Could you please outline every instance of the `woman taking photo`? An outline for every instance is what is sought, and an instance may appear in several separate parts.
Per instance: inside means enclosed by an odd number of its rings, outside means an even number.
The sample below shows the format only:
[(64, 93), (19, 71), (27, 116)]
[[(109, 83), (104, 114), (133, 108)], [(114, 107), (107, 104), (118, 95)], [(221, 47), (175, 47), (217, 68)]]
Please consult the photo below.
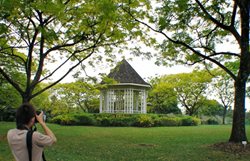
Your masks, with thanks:
[[(43, 119), (43, 112), (41, 112), (38, 116), (33, 106), (32, 105), (28, 103), (24, 103), (17, 109), (16, 116), (16, 128), (14, 129), (9, 130), (7, 136), (8, 142), (13, 154), (16, 161), (44, 161), (43, 153), (44, 147), (50, 146), (55, 143), (57, 139), (56, 138), (54, 134), (47, 126)], [(40, 124), (44, 131), (44, 134), (41, 133), (36, 131), (32, 131), (32, 129), (35, 124), (36, 119), (39, 124)], [(30, 132), (31, 133), (30, 138), (30, 142), (28, 138)], [(30, 153), (29, 151), (28, 149), (30, 149)]]

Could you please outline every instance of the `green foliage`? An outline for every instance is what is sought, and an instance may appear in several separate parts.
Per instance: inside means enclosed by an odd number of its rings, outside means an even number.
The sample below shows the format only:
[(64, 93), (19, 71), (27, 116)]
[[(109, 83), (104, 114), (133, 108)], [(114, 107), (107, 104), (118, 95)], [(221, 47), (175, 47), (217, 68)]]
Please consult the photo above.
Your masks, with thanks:
[[(215, 26), (218, 25), (209, 19), (212, 18), (206, 14), (201, 8), (196, 1), (180, 0), (176, 1), (168, 0), (163, 1), (157, 1), (159, 4), (156, 9), (157, 17), (155, 13), (153, 18), (157, 24), (159, 31), (164, 33), (169, 36), (168, 32), (171, 32), (171, 37), (166, 39), (174, 41), (165, 41), (159, 46), (162, 51), (162, 56), (158, 57), (159, 62), (163, 64), (180, 63), (189, 64), (193, 64), (199, 62), (201, 63), (201, 54), (198, 54), (198, 52), (204, 55), (212, 55), (216, 49), (217, 44), (223, 42), (227, 42), (227, 36), (231, 34), (229, 31), (223, 29)], [(233, 4), (231, 1), (219, 1), (213, 0), (209, 3), (201, 2), (207, 13), (208, 13), (219, 22), (223, 21), (222, 23), (226, 25), (230, 25), (230, 17), (232, 14), (233, 8), (232, 10)], [(220, 62), (222, 60), (231, 60), (230, 54), (219, 54), (219, 56), (213, 59)], [(238, 27), (236, 20), (235, 22), (235, 27)], [(175, 60), (174, 62), (168, 60)], [(193, 50), (189, 50), (192, 48)], [(196, 53), (193, 51), (197, 51)]]
[(137, 117), (135, 122), (134, 125), (140, 127), (152, 127), (154, 124), (154, 122), (151, 116), (144, 114), (146, 115), (140, 115)]
[(95, 123), (95, 119), (94, 121), (93, 115), (85, 113), (73, 113), (69, 114), (59, 115), (55, 117), (50, 120), (51, 122), (63, 125), (94, 125)]
[(216, 125), (220, 124), (218, 120), (211, 118), (207, 120), (207, 124), (210, 125)]
[(9, 106), (5, 106), (5, 107), (0, 109), (0, 121), (15, 121), (16, 115), (16, 108)]
[(249, 99), (250, 97), (250, 87), (247, 87), (246, 95)]
[(208, 100), (206, 99), (200, 108), (199, 113), (200, 115), (213, 116), (217, 115), (222, 116), (223, 114), (223, 106), (220, 104), (215, 100)]
[(52, 119), (51, 118), (51, 122), (56, 123), (63, 125), (75, 125), (76, 123), (76, 119), (72, 116), (74, 115), (69, 115), (65, 114), (63, 115), (59, 115), (55, 117)]
[[(151, 27), (151, 25), (145, 25), (154, 31), (161, 34), (166, 39), (158, 42), (161, 44), (156, 46), (160, 49), (162, 54), (157, 59), (159, 64), (170, 65), (179, 63), (192, 65), (197, 64), (201, 65), (206, 69), (211, 69), (217, 66), (229, 75), (234, 81), (234, 90), (235, 88), (234, 100), (235, 104), (234, 111), (233, 129), (230, 138), (230, 142), (240, 142), (247, 139), (246, 138), (244, 119), (240, 119), (245, 115), (245, 96), (247, 80), (250, 74), (249, 65), (250, 60), (249, 53), (249, 24), (250, 0), (241, 0), (239, 4), (235, 1), (225, 0), (197, 0), (193, 1), (181, 0), (157, 0), (157, 6), (155, 10), (156, 13), (151, 16), (155, 23), (156, 27)], [(187, 114), (192, 115), (197, 115), (198, 109), (190, 101), (185, 103)], [(231, 46), (233, 44), (235, 49), (230, 49), (226, 46)], [(196, 100), (193, 98), (188, 96), (192, 100)]]
[(177, 114), (181, 113), (180, 109), (177, 106), (177, 97), (176, 93), (169, 82), (162, 81), (161, 78), (155, 78), (151, 80), (152, 89), (149, 91), (148, 98), (148, 102), (150, 105), (147, 112), (152, 113), (164, 114), (171, 113)]
[(157, 124), (160, 126), (181, 126), (182, 124), (182, 119), (179, 117), (161, 117), (157, 120)]
[(49, 91), (53, 92), (50, 95), (51, 99), (53, 99), (51, 103), (51, 112), (54, 115), (65, 113), (67, 113), (70, 111), (81, 111), (93, 113), (98, 113), (99, 111), (99, 91), (93, 84), (88, 82), (84, 80), (79, 80), (74, 82), (68, 83), (62, 83), (55, 86)]
[[(39, 111), (43, 110), (48, 116), (48, 112), (49, 112), (52, 110), (48, 107), (50, 107), (51, 101), (49, 98), (50, 98), (50, 95), (49, 91), (46, 91), (42, 93), (33, 99), (32, 99), (31, 103), (33, 104), (37, 111)], [(38, 91), (45, 87), (48, 84), (42, 83), (40, 84), (38, 84), (40, 85), (36, 87), (35, 91)]]
[(95, 114), (95, 117), (97, 121), (97, 125), (102, 126), (132, 126), (134, 123), (136, 118), (129, 114), (108, 114), (102, 113), (100, 114)]
[(187, 116), (183, 118), (182, 118), (181, 122), (182, 121), (181, 125), (182, 123), (182, 126), (192, 126), (196, 125), (196, 126), (201, 124), (201, 120), (199, 118)]
[(63, 125), (83, 125), (104, 126), (117, 126), (122, 127), (126, 126), (127, 127), (131, 126), (142, 127), (146, 127), (167, 126), (196, 126), (200, 124), (200, 119), (194, 117), (188, 116), (180, 116), (168, 115), (146, 114), (112, 114), (102, 113), (98, 114), (82, 113), (71, 113), (67, 114), (59, 115), (49, 120), (53, 123), (55, 123)]
[(250, 111), (246, 112), (246, 117), (245, 115), (246, 119), (245, 123), (248, 125), (250, 125)]
[[(123, 10), (128, 9), (140, 17), (144, 17), (145, 13), (135, 12), (139, 9), (142, 10), (145, 6), (149, 7), (148, 2), (144, 0), (130, 2), (126, 2), (122, 0), (115, 1), (105, 0), (88, 0), (84, 1), (76, 0), (71, 1), (53, 0), (39, 0), (35, 1), (19, 0), (0, 0), (0, 52), (1, 54), (0, 73), (22, 96), (24, 102), (28, 102), (34, 98), (58, 83), (69, 74), (72, 70), (76, 68), (84, 62), (88, 62), (89, 64), (94, 66), (97, 62), (103, 62), (102, 56), (110, 60), (115, 59), (115, 53), (113, 53), (113, 49), (117, 48), (119, 45), (126, 44), (128, 39), (144, 37), (143, 30), (139, 30), (140, 26), (138, 22), (135, 21)], [(12, 69), (25, 74), (25, 79), (19, 79), (13, 77)], [(60, 69), (63, 73), (55, 81), (51, 82), (51, 79)], [(36, 87), (43, 81), (50, 81), (51, 83), (40, 89)], [(99, 53), (105, 53), (105, 56), (97, 54)], [(51, 64), (57, 65), (51, 68)], [(62, 68), (67, 70), (61, 70)], [(24, 82), (19, 82), (21, 80)]]
[(5, 82), (4, 83), (0, 84), (1, 88), (0, 89), (0, 110), (4, 108), (9, 107), (16, 108), (21, 104), (22, 100), (18, 92), (9, 84)]
[(95, 124), (95, 120), (93, 116), (89, 114), (85, 113), (80, 113), (82, 114), (75, 114), (74, 117), (75, 117), (77, 121), (77, 125), (94, 125)]
[(170, 95), (173, 97), (177, 97), (178, 101), (181, 105), (186, 111), (186, 114), (191, 115), (198, 115), (199, 109), (202, 105), (205, 99), (205, 93), (209, 83), (211, 82), (212, 78), (210, 74), (205, 71), (194, 71), (191, 73), (184, 73), (168, 75), (164, 76), (159, 79), (159, 84), (165, 84), (168, 88), (163, 89), (165, 88), (162, 87), (158, 89), (162, 91), (164, 90), (162, 89), (169, 91), (174, 90), (174, 92)]
[[(201, 124), (210, 125), (216, 125), (223, 124), (223, 118), (224, 117), (216, 115), (212, 116), (206, 116), (202, 115), (204, 116), (200, 116), (201, 122)], [(231, 122), (228, 122), (228, 119), (232, 119), (228, 117), (226, 119), (225, 117), (225, 122), (224, 124), (231, 124)]]

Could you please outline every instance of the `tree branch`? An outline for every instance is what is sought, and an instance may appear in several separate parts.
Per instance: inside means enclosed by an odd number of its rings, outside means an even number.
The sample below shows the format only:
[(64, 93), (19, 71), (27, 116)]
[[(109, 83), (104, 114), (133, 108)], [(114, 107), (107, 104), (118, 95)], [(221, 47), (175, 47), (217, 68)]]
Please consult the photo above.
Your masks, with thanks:
[[(31, 98), (33, 98), (45, 91), (57, 84), (63, 79), (74, 69), (85, 60), (91, 56), (94, 52), (96, 50), (94, 50), (95, 48), (93, 47), (91, 52), (85, 57), (82, 59), (68, 70), (63, 76), (53, 83), (39, 91), (31, 96)], [(40, 80), (39, 82), (41, 82)]]
[(234, 4), (232, 13), (231, 22), (230, 26), (233, 27), (234, 27), (236, 14), (237, 12), (237, 6), (238, 6), (236, 1), (234, 1)]
[(230, 27), (225, 25), (224, 24), (220, 22), (211, 15), (210, 15), (203, 5), (201, 3), (199, 0), (195, 0), (198, 5), (205, 14), (213, 23), (217, 25), (221, 28), (225, 30), (230, 31)]
[(5, 79), (21, 94), (21, 96), (24, 92), (23, 91), (18, 84), (11, 79), (6, 72), (3, 72), (5, 71), (1, 68), (0, 67), (0, 72)]
[[(236, 39), (239, 43), (239, 45), (241, 41), (240, 36), (236, 29), (235, 28), (233, 24), (232, 26), (232, 22), (233, 22), (235, 21), (231, 21), (231, 25), (229, 26), (225, 25), (217, 20), (211, 15), (208, 12), (205, 8), (201, 3), (199, 0), (195, 0), (198, 5), (208, 18), (215, 24), (221, 28), (227, 31), (228, 31), (233, 34)], [(232, 17), (233, 19), (234, 14)]]
[(162, 35), (165, 37), (171, 42), (175, 44), (177, 44), (181, 45), (190, 50), (195, 54), (203, 58), (204, 59), (208, 60), (212, 62), (220, 67), (224, 70), (225, 70), (235, 81), (236, 77), (229, 69), (219, 62), (214, 59), (213, 59), (210, 57), (203, 54), (198, 51), (197, 52), (194, 48), (183, 42), (178, 40), (174, 40), (167, 35), (167, 34), (162, 31), (157, 30), (144, 22), (139, 20), (133, 16), (130, 12), (126, 11), (134, 20), (144, 25), (153, 31), (157, 33), (163, 34)]

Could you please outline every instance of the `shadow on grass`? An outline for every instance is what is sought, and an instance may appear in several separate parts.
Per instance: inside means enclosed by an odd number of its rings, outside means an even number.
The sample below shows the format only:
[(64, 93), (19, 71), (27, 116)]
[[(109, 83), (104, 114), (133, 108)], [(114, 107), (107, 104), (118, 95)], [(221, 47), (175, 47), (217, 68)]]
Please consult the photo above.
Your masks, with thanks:
[(232, 154), (237, 155), (250, 155), (250, 145), (245, 145), (244, 147), (244, 145), (239, 143), (225, 142), (219, 142), (221, 143), (217, 143), (210, 146), (215, 150), (218, 150), (223, 152)]

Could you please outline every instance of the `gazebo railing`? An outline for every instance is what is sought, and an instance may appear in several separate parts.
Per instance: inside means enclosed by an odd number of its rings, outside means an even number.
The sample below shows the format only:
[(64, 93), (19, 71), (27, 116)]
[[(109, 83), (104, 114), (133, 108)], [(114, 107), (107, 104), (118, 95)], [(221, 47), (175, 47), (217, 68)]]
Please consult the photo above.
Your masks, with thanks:
[(145, 114), (146, 112), (147, 111), (139, 110), (132, 110), (128, 111), (124, 110), (102, 110), (102, 113), (121, 113), (125, 114), (123, 113), (128, 114)]

